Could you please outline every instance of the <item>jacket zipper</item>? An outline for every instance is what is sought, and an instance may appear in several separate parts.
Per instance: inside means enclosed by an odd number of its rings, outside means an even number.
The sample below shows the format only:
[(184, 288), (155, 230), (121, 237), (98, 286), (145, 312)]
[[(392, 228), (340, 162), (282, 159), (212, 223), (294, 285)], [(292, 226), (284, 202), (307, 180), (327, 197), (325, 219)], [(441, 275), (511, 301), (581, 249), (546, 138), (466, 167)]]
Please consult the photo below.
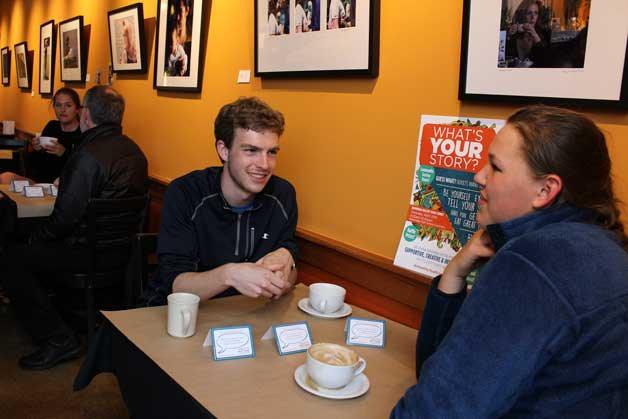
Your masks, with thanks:
[(240, 255), (239, 254), (239, 250), (240, 234), (240, 230), (241, 214), (238, 214), (237, 223), (236, 236), (235, 255), (236, 256)]

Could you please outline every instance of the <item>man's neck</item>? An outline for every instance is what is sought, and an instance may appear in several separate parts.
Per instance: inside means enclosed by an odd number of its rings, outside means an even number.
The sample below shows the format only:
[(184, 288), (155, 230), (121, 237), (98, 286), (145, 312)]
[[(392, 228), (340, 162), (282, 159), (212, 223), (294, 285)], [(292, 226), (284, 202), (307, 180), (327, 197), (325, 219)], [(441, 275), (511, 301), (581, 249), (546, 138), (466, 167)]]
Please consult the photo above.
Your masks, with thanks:
[(220, 181), (221, 189), (224, 198), (230, 206), (238, 207), (242, 207), (252, 203), (256, 195), (242, 191), (240, 187), (236, 185), (228, 174), (226, 168), (223, 168)]

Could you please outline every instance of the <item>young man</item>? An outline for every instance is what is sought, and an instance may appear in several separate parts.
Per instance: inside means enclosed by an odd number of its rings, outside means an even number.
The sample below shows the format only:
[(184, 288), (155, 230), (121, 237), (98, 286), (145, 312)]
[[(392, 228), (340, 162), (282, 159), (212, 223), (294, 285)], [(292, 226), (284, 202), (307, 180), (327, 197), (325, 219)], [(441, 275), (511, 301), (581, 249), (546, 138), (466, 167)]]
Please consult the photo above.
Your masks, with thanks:
[[(88, 265), (87, 232), (87, 209), (89, 198), (111, 199), (131, 197), (145, 194), (147, 181), (147, 161), (141, 149), (129, 138), (122, 134), (121, 124), (125, 106), (124, 98), (109, 86), (94, 86), (85, 93), (80, 120), (80, 127), (84, 138), (68, 160), (60, 177), (58, 194), (53, 212), (40, 227), (31, 234), (28, 244), (9, 246), (7, 257), (8, 272), (3, 279), (17, 317), (40, 347), (37, 351), (21, 358), (18, 363), (25, 369), (48, 369), (61, 362), (77, 357), (80, 353), (80, 344), (74, 333), (62, 319), (50, 300), (46, 284), (50, 282), (56, 272), (86, 270)], [(127, 260), (129, 251), (126, 246), (101, 252), (98, 256), (110, 267), (122, 266)], [(116, 224), (116, 218), (111, 218), (111, 224)]]
[(143, 305), (165, 304), (167, 295), (172, 292), (189, 292), (199, 295), (202, 299), (239, 293), (251, 297), (279, 298), (291, 289), (296, 279), (295, 264), (297, 249), (294, 237), (297, 221), (297, 208), (295, 190), (289, 182), (273, 175), (279, 148), (279, 138), (284, 129), (284, 117), (257, 98), (242, 98), (222, 107), (215, 121), (215, 145), (223, 166), (194, 171), (172, 182), (165, 193), (158, 247), (159, 269), (142, 300)]

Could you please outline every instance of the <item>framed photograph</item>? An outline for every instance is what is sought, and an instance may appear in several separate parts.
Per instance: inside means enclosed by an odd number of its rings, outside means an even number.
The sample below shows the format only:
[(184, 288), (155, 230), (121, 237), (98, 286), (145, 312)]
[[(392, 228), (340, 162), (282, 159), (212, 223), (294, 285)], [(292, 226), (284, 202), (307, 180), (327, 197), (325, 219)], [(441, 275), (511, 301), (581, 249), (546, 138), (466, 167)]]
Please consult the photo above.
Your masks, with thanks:
[(255, 75), (263, 77), (348, 76), (358, 76), (377, 77), (379, 69), (379, 28), (380, 0), (255, 0)]
[(547, 104), (628, 107), (628, 9), (624, 0), (464, 0), (459, 100), (471, 100), (521, 102), (542, 102)]
[(9, 47), (5, 47), (0, 50), (2, 84), (7, 87), (10, 83), (10, 61), (11, 55)]
[(15, 55), (17, 80), (18, 82), (18, 87), (24, 89), (29, 89), (31, 80), (29, 76), (28, 55), (27, 41), (25, 41), (14, 45), (14, 49)]
[(53, 93), (55, 63), (55, 52), (56, 42), (54, 20), (50, 20), (40, 26), (40, 39), (39, 84), (39, 93), (43, 95)]
[(59, 23), (59, 34), (61, 73), (61, 80), (65, 82), (84, 82), (86, 70), (85, 59), (83, 55), (84, 46), (83, 33), (83, 16), (77, 16)]
[(202, 71), (204, 58), (201, 54), (205, 37), (203, 30), (204, 5), (202, 0), (158, 0), (157, 9), (157, 19), (154, 79), (154, 88), (161, 90), (200, 92), (202, 88)]
[(143, 7), (142, 3), (137, 3), (108, 12), (108, 19), (111, 61), (114, 72), (125, 73), (147, 73), (145, 42)]

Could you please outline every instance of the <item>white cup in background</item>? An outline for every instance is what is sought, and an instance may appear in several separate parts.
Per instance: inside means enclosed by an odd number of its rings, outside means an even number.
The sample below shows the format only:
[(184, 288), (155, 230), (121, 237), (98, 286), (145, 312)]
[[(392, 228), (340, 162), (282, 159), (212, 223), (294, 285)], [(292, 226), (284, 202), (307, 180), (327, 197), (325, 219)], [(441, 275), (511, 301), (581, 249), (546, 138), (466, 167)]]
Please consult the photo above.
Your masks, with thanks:
[(309, 286), (309, 302), (311, 307), (318, 312), (325, 314), (329, 314), (338, 311), (343, 307), (346, 291), (344, 288), (334, 284), (326, 283), (314, 283)]
[(174, 337), (179, 337), (184, 338), (189, 337), (195, 334), (197, 316), (200, 297), (194, 294), (186, 293), (174, 293), (167, 296), (168, 304), (168, 319), (167, 328), (168, 334)]
[(366, 367), (366, 361), (357, 354), (354, 350), (340, 345), (329, 343), (318, 343), (311, 346), (307, 351), (306, 370), (309, 377), (319, 386), (330, 389), (335, 389), (343, 387), (350, 383), (354, 378), (363, 372)]
[(42, 136), (39, 137), (39, 142), (42, 147), (45, 147), (50, 146), (58, 142), (58, 139), (54, 137)]

